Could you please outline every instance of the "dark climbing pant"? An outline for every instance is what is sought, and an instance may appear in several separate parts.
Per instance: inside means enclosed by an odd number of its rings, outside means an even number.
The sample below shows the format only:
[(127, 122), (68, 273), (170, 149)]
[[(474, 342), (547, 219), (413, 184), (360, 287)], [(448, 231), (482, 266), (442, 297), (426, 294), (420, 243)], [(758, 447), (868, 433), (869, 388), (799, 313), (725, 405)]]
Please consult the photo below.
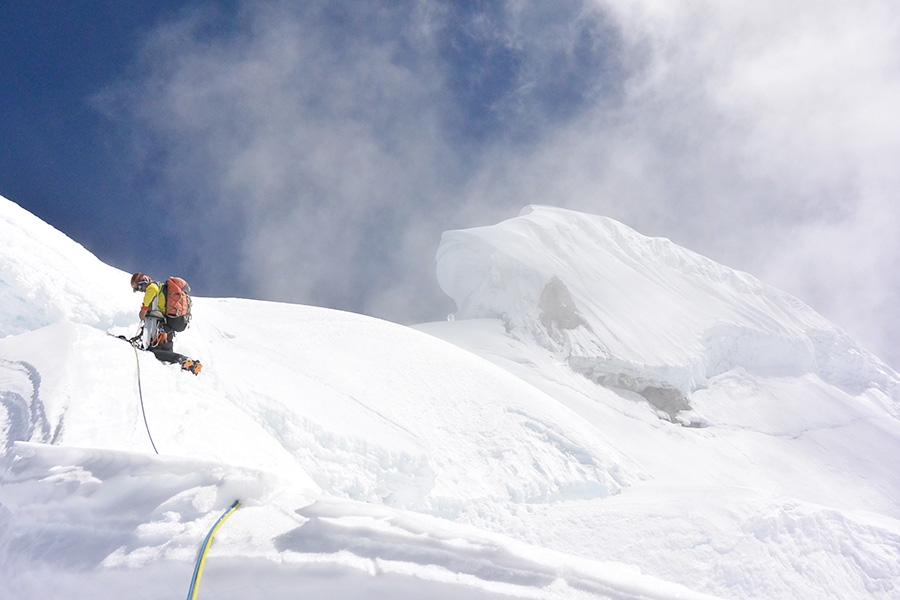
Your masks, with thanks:
[(182, 363), (189, 359), (184, 355), (174, 352), (173, 348), (175, 333), (164, 321), (160, 326), (167, 335), (167, 341), (153, 346), (149, 349), (159, 361), (170, 363)]
[(158, 347), (149, 349), (159, 361), (170, 363), (182, 363), (184, 362), (189, 358), (184, 355), (175, 352), (171, 350), (166, 350)]

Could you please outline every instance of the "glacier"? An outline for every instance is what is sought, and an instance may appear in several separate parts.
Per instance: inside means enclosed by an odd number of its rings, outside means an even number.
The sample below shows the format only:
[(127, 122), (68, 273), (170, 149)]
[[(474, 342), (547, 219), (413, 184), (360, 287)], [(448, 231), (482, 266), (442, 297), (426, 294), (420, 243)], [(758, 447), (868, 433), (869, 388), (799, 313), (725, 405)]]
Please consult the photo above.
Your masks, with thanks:
[(799, 300), (661, 238), (648, 238), (611, 219), (544, 206), (529, 206), (517, 217), (495, 225), (445, 233), (437, 252), (437, 281), (458, 307), (448, 320), (409, 327), (326, 308), (231, 298), (195, 297), (193, 325), (176, 339), (176, 349), (204, 360), (200, 377), (184, 374), (112, 336), (135, 333), (139, 300), (128, 289), (129, 274), (103, 263), (78, 244), (5, 198), (0, 202), (0, 598), (162, 597), (186, 593), (200, 543), (220, 514), (237, 498), (243, 505), (217, 532), (198, 597), (237, 598), (615, 598), (895, 598), (900, 592), (900, 379), (893, 370)]

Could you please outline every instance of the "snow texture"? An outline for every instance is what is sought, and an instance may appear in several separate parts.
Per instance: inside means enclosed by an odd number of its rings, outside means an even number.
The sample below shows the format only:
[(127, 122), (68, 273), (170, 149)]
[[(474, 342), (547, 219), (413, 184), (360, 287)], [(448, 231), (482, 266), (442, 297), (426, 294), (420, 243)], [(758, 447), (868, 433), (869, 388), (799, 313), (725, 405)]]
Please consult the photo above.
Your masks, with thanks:
[(200, 598), (427, 598), (451, 599), (897, 598), (900, 594), (900, 424), (897, 374), (808, 307), (752, 278), (662, 240), (647, 238), (609, 219), (539, 206), (496, 226), (445, 233), (438, 254), (438, 281), (459, 307), (452, 320), (409, 327), (325, 308), (235, 299), (195, 298), (193, 325), (176, 339), (176, 350), (203, 360), (205, 370), (197, 378), (109, 336), (136, 332), (139, 298), (128, 291), (129, 275), (103, 264), (80, 246), (5, 199), (0, 200), (0, 599), (166, 598), (186, 594), (199, 547), (213, 523), (236, 498), (243, 504), (219, 530), (206, 563)]

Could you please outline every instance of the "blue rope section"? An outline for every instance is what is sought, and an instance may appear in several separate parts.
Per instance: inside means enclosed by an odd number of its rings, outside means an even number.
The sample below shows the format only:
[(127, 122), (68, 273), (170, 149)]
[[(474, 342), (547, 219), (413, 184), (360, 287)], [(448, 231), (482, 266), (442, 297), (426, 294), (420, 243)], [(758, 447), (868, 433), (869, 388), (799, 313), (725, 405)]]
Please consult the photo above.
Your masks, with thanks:
[(221, 525), (240, 505), (239, 500), (235, 500), (233, 504), (222, 514), (208, 533), (200, 550), (188, 593), (187, 600), (196, 600), (203, 569), (205, 562), (207, 553), (211, 545), (216, 532)]

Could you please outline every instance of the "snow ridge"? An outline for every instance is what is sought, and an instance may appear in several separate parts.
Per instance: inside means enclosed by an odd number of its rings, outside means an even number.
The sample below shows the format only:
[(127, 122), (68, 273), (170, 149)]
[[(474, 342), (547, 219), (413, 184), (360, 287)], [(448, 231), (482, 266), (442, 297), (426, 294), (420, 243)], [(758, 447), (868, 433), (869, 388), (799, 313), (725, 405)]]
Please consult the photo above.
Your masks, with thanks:
[(672, 415), (689, 408), (691, 393), (708, 386), (710, 379), (736, 368), (766, 376), (798, 376), (810, 372), (856, 396), (873, 387), (892, 399), (886, 406), (899, 417), (900, 381), (896, 373), (799, 300), (765, 285), (747, 273), (735, 271), (663, 239), (646, 237), (613, 220), (549, 207), (529, 206), (518, 217), (493, 226), (445, 233), (438, 251), (438, 278), (443, 290), (457, 302), (457, 319), (498, 318), (511, 335), (536, 342), (559, 356), (575, 370), (601, 385), (637, 392)]
[(69, 320), (105, 329), (117, 325), (125, 325), (133, 321), (133, 300), (127, 287), (120, 286), (122, 272), (103, 263), (84, 248), (55, 229), (8, 200), (0, 197), (0, 286), (0, 337), (27, 332), (61, 320)]

